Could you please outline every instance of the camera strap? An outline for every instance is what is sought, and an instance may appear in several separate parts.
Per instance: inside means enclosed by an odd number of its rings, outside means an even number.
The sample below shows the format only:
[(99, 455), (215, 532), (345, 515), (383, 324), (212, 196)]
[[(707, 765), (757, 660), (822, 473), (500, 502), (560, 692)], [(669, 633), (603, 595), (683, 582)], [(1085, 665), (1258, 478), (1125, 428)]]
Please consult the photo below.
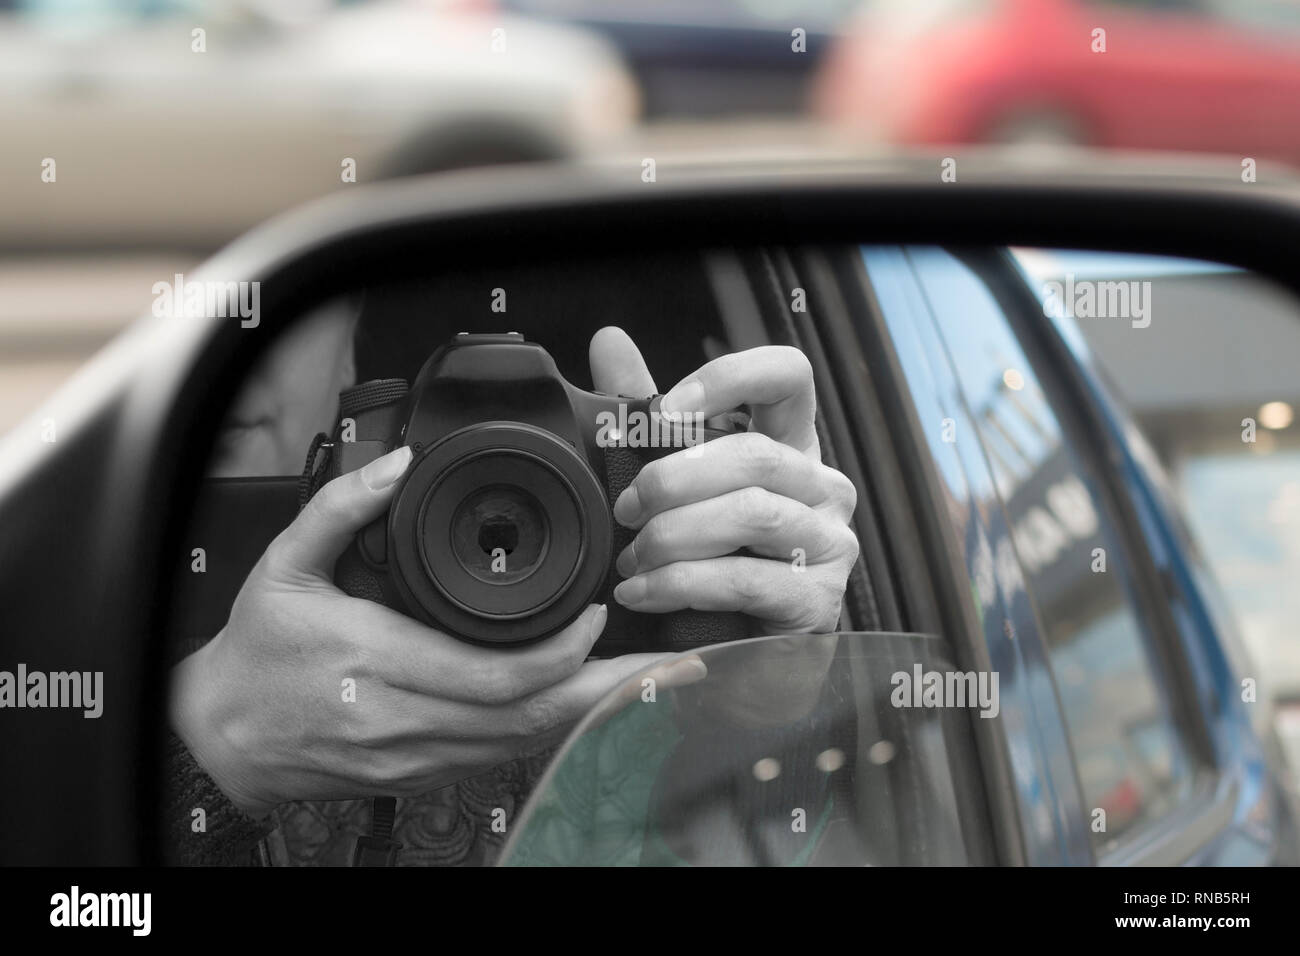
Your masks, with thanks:
[(403, 845), (392, 838), (396, 812), (396, 797), (375, 797), (372, 802), (372, 812), (371, 833), (357, 838), (352, 859), (351, 866), (395, 866)]
[(314, 496), (324, 482), (333, 453), (334, 445), (329, 435), (318, 432), (313, 438), (307, 454), (303, 471), (299, 479), (298, 494), (299, 511)]
[[(394, 866), (403, 845), (392, 838), (396, 812), (396, 797), (375, 797), (372, 802), (371, 833), (357, 838), (351, 862), (351, 866)], [(333, 443), (328, 435), (319, 432), (312, 440), (299, 481), (299, 508), (301, 509), (323, 484), (333, 452)]]

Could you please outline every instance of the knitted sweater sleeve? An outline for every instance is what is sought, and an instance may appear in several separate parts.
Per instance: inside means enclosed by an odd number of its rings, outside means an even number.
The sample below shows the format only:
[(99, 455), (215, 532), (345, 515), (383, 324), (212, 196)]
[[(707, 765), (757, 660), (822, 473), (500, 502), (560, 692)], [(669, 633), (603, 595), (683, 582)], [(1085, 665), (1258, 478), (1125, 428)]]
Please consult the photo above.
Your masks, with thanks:
[[(273, 814), (259, 820), (245, 813), (236, 806), (205, 771), (177, 734), (169, 728), (164, 746), (163, 763), (162, 839), (164, 861), (170, 865), (193, 866), (242, 866), (255, 864), (258, 843), (276, 827)], [(207, 644), (207, 638), (176, 641), (171, 657), (174, 663)]]
[(163, 827), (164, 857), (168, 864), (188, 866), (237, 866), (254, 864), (257, 844), (274, 828), (274, 818), (269, 816), (261, 820), (251, 817), (235, 806), (201, 767), (178, 736), (168, 732), (164, 761), (165, 787), (163, 805)]

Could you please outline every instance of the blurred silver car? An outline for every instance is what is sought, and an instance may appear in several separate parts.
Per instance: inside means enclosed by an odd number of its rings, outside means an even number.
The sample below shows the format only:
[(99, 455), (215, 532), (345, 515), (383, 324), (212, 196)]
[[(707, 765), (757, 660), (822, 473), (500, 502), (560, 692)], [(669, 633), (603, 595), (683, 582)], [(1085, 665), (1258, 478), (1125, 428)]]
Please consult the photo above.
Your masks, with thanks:
[(353, 166), (356, 181), (459, 165), (543, 158), (586, 149), (627, 128), (638, 112), (637, 88), (608, 44), (578, 29), (497, 14), (489, 4), (408, 0), (355, 3), (308, 0), (0, 0), (0, 181), (4, 184), (0, 242), (21, 247), (181, 241), (198, 247), (220, 242), (279, 209), (346, 186)]

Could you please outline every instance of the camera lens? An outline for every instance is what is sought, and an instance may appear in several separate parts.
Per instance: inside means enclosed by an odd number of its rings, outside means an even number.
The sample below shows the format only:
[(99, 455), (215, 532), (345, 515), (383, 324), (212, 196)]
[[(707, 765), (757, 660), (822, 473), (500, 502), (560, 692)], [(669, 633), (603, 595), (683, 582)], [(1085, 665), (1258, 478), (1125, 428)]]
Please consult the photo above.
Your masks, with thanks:
[(545, 514), (534, 496), (522, 488), (505, 485), (496, 485), (472, 493), (459, 504), (453, 513), (451, 531), (451, 549), (461, 566), (473, 577), (488, 584), (502, 586), (517, 583), (534, 572), (547, 553), (550, 536)]
[(388, 532), (397, 587), (407, 605), (432, 625), (467, 640), (493, 644), (524, 642), (550, 635), (573, 620), (600, 590), (612, 560), (613, 526), (606, 491), (590, 466), (574, 447), (549, 431), (519, 422), (488, 422), (459, 429), (432, 446), (414, 463), (390, 511)]

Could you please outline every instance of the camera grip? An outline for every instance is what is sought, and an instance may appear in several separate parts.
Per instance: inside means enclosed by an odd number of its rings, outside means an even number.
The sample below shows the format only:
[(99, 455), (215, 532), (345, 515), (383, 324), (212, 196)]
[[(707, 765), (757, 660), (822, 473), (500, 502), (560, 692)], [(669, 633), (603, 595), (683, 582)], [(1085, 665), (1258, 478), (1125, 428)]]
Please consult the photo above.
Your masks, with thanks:
[(348, 546), (336, 563), (334, 577), (335, 584), (346, 594), (396, 608), (400, 606), (393, 603), (384, 579), (372, 569), (361, 555), (355, 539)]
[[(622, 578), (613, 562), (636, 535), (636, 531), (615, 522), (613, 554), (605, 591), (609, 612), (605, 633), (596, 643), (592, 653), (598, 656), (613, 656), (624, 653), (648, 651), (686, 652), (708, 645), (744, 639), (751, 636), (751, 618), (737, 612), (712, 612), (686, 609), (661, 615), (639, 613), (624, 608), (612, 599), (612, 591)], [(612, 446), (605, 449), (606, 483), (611, 509), (619, 496), (650, 459), (675, 450), (658, 448), (641, 449), (623, 446)]]

